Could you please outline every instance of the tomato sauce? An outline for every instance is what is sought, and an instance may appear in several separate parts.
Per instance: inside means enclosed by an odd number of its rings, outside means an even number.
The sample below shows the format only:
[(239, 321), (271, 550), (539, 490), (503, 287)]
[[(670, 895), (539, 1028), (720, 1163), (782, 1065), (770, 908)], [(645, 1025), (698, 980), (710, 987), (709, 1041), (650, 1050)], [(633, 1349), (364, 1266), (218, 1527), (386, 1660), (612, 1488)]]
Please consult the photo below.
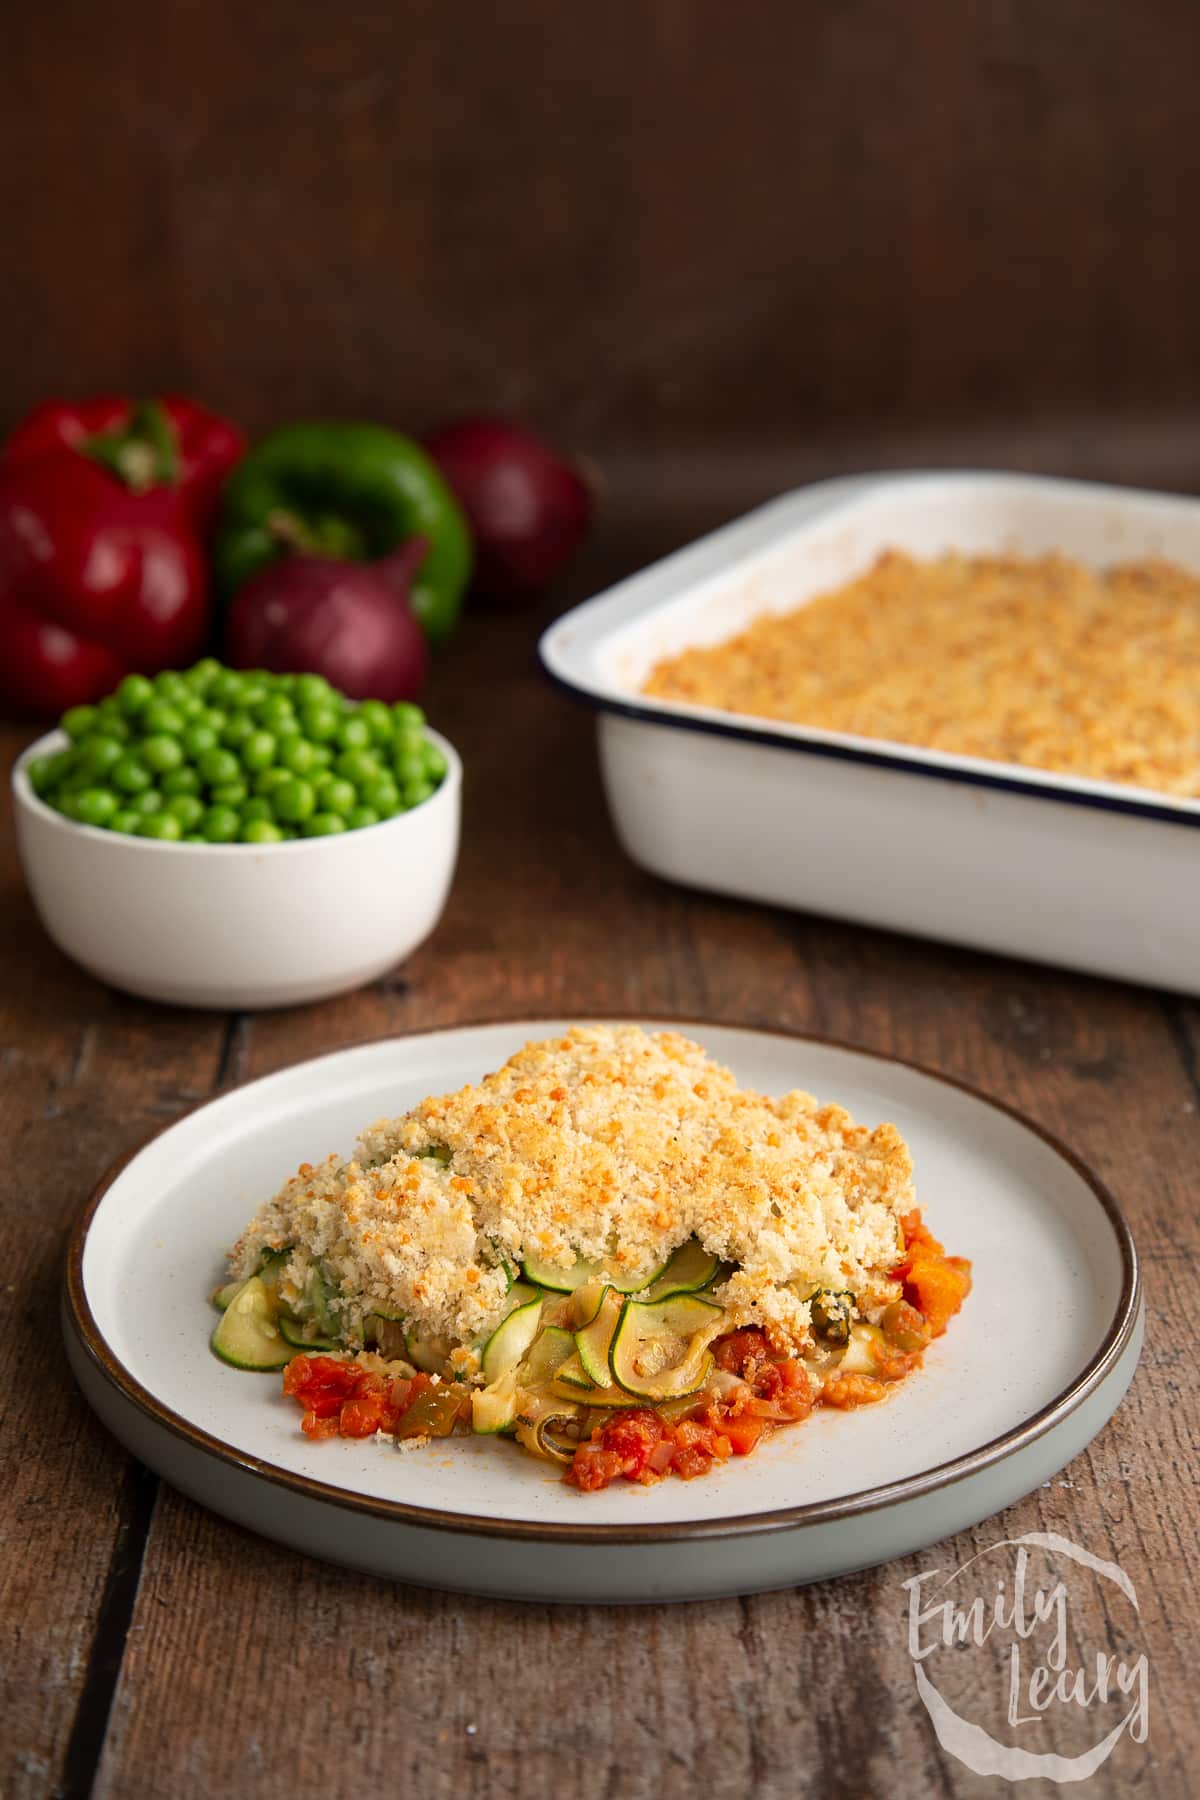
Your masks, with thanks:
[[(971, 1288), (970, 1263), (947, 1255), (915, 1209), (902, 1219), (905, 1253), (891, 1274), (903, 1285), (904, 1298), (886, 1309), (874, 1373), (832, 1371), (820, 1382), (801, 1361), (775, 1350), (761, 1327), (736, 1328), (713, 1344), (715, 1366), (738, 1381), (727, 1393), (699, 1397), (694, 1412), (670, 1418), (650, 1406), (621, 1409), (577, 1447), (563, 1480), (583, 1492), (599, 1491), (618, 1479), (649, 1485), (671, 1474), (690, 1481), (732, 1457), (750, 1455), (774, 1429), (805, 1419), (818, 1404), (844, 1409), (875, 1403), (920, 1364), (926, 1343), (943, 1332)], [(400, 1437), (447, 1436), (471, 1415), (470, 1389), (420, 1373), (406, 1378), (329, 1356), (300, 1354), (284, 1371), (283, 1392), (303, 1407), (302, 1429), (310, 1438), (365, 1438), (380, 1432)]]

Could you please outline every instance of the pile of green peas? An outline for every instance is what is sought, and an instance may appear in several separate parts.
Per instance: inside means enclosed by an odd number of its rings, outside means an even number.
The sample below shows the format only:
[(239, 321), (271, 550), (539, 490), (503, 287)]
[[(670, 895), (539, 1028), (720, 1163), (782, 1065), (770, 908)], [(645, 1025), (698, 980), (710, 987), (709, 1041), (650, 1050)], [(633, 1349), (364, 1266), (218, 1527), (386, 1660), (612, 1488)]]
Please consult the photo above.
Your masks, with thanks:
[(71, 745), (30, 763), (27, 774), (42, 801), (79, 823), (150, 839), (198, 844), (267, 844), (364, 828), (416, 807), (431, 796), (447, 774), (443, 751), (426, 735), (424, 714), (415, 704), (349, 700), (319, 675), (235, 671), (210, 658), (185, 671), (166, 671), (151, 678), (131, 673), (100, 703), (71, 708), (59, 722)]

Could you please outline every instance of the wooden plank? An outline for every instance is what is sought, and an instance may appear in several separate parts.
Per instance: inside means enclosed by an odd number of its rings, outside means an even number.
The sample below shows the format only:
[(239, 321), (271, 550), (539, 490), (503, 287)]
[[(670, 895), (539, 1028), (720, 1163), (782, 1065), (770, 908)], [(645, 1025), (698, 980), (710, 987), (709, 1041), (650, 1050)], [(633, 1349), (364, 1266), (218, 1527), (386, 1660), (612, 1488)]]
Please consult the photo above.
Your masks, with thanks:
[[(940, 1753), (915, 1693), (905, 1638), (903, 1578), (1025, 1530), (1052, 1529), (1124, 1567), (1137, 1587), (1155, 1697), (1150, 1744), (1123, 1743), (1091, 1788), (1108, 1796), (1136, 1778), (1182, 1794), (1196, 1746), (1187, 1649), (1172, 1622), (1192, 1615), (1197, 1601), (1197, 1538), (1190, 1473), (1195, 1416), (1184, 1347), (1195, 1341), (1195, 1224), (1188, 1199), (1197, 1150), (1195, 1095), (1160, 1001), (1142, 992), (678, 891), (642, 876), (619, 857), (600, 818), (589, 723), (541, 687), (528, 669), (530, 624), (487, 620), (458, 648), (435, 715), (468, 755), (465, 857), (444, 925), (400, 973), (363, 996), (257, 1020), (242, 1071), (248, 1076), (366, 1036), (530, 1009), (678, 1012), (827, 1032), (939, 1066), (1024, 1107), (1089, 1157), (1129, 1210), (1149, 1269), (1153, 1306), (1146, 1358), (1131, 1397), (1101, 1439), (1049, 1487), (947, 1547), (850, 1580), (777, 1595), (668, 1610), (546, 1610), (425, 1594), (322, 1567), (261, 1543), (164, 1491), (156, 1517), (98, 1792), (138, 1800), (170, 1765), (182, 1794), (237, 1791), (258, 1800), (333, 1781), (337, 1792), (420, 1789), (431, 1795), (557, 1795), (566, 1779), (579, 1795), (796, 1794), (812, 1770), (837, 1794), (889, 1792), (898, 1767), (913, 1790), (969, 1794), (976, 1779)], [(1081, 1644), (1123, 1643), (1129, 1621), (1109, 1618), (1094, 1591), (1074, 1611)], [(975, 1667), (966, 1702), (1002, 1708), (1004, 1670)], [(1081, 1748), (1077, 1726), (1064, 1715), (1052, 1739), (1064, 1754)]]
[[(217, 1016), (174, 1013), (110, 993), (67, 963), (39, 930), (18, 872), (10, 813), (6, 806), (0, 837), (0, 1137), (7, 1149), (0, 1168), (0, 1265), (5, 1269), (6, 1327), (0, 1334), (0, 1378), (7, 1403), (0, 1413), (0, 1466), (5, 1469), (6, 1505), (0, 1516), (0, 1706), (7, 1726), (0, 1752), (0, 1790), (9, 1796), (42, 1796), (58, 1780), (89, 1663), (113, 1559), (137, 1512), (124, 1455), (84, 1408), (65, 1363), (58, 1331), (58, 1288), (65, 1231), (105, 1167), (172, 1116), (212, 1091), (220, 1065), (225, 1023)], [(9, 729), (0, 738), (0, 762), (6, 778), (14, 752), (29, 734)]]

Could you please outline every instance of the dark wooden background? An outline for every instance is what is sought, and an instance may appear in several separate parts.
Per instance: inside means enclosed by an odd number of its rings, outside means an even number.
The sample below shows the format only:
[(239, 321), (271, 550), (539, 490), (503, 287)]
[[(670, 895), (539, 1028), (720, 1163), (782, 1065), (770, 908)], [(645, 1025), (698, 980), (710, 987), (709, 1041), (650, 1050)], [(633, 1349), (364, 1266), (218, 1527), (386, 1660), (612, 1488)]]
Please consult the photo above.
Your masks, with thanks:
[[(127, 1800), (421, 1794), (740, 1798), (1001, 1793), (940, 1753), (911, 1684), (900, 1581), (942, 1554), (960, 1561), (1003, 1531), (1057, 1530), (1128, 1571), (1153, 1678), (1149, 1744), (1122, 1743), (1090, 1791), (1195, 1792), (1194, 1631), (1198, 1589), (1195, 1378), (1200, 1010), (1192, 1002), (665, 888), (624, 861), (604, 817), (588, 720), (546, 689), (533, 667), (535, 629), (557, 607), (791, 482), (875, 464), (990, 463), (1200, 488), (1199, 8), (1180, 0), (912, 0), (614, 0), (425, 6), (300, 0), (45, 1), (6, 9), (0, 41), (0, 428), (47, 393), (180, 386), (261, 430), (298, 414), (370, 414), (410, 427), (470, 408), (513, 410), (596, 458), (609, 478), (609, 505), (587, 556), (537, 616), (475, 618), (439, 660), (429, 704), (468, 762), (463, 860), (444, 924), (407, 966), (359, 995), (278, 1015), (218, 1017), (150, 1006), (94, 984), (48, 944), (23, 893), (7, 804), (0, 811), (0, 1254), (5, 1271), (0, 1537), (0, 1794)], [(690, 1015), (824, 1032), (945, 1068), (1028, 1110), (1091, 1161), (1127, 1209), (1147, 1267), (1151, 1308), (1145, 1361), (1118, 1418), (1060, 1479), (943, 1551), (799, 1592), (673, 1610), (548, 1612), (399, 1589), (298, 1558), (204, 1513), (131, 1463), (82, 1406), (57, 1345), (56, 1296), (65, 1231), (106, 1164), (198, 1100), (305, 1055), (397, 1031), (553, 1009)], [(1093, 1648), (1116, 1630), (1098, 1594), (1078, 1627)], [(1003, 1670), (984, 1671), (981, 1708), (1003, 1695)], [(1052, 1742), (1081, 1748), (1068, 1718)], [(6, 765), (24, 736), (0, 735)]]
[(259, 430), (299, 413), (363, 413), (413, 427), (468, 408), (512, 409), (595, 455), (609, 470), (616, 518), (694, 503), (717, 514), (813, 474), (887, 462), (1002, 462), (1192, 486), (1200, 479), (1200, 235), (1195, 226), (1200, 177), (1200, 9), (1185, 0), (838, 0), (607, 0), (591, 8), (552, 0), (469, 6), (314, 0), (44, 0), (6, 10), (0, 118), (0, 202), (6, 230), (0, 300), (0, 424), (52, 391), (183, 385)]

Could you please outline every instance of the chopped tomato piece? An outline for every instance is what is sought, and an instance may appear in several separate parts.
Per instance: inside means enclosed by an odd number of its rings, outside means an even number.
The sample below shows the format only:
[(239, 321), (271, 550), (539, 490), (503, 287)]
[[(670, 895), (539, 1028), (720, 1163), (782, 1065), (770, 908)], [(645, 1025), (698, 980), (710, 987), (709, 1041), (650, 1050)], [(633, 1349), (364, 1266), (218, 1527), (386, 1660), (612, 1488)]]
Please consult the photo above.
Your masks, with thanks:
[(732, 1420), (727, 1420), (724, 1424), (723, 1431), (731, 1446), (732, 1453), (737, 1456), (748, 1455), (757, 1445), (767, 1427), (764, 1420), (750, 1416), (745, 1416)]

